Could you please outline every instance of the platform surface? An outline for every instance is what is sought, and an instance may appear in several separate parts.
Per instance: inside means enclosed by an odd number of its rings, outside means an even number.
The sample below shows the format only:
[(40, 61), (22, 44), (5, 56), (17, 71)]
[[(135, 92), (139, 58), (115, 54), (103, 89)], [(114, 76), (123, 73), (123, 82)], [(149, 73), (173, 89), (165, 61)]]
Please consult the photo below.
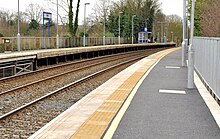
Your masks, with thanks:
[[(120, 108), (138, 81), (154, 63), (158, 61), (158, 59), (175, 50), (179, 48), (173, 48), (171, 49), (162, 51), (145, 58), (139, 61), (121, 72), (100, 86), (75, 104), (70, 108), (49, 123), (33, 135), (31, 138), (55, 138), (60, 139), (71, 138), (100, 138), (108, 127), (111, 121), (117, 113)], [(83, 132), (86, 130), (87, 132)]]
[[(131, 104), (122, 119), (115, 133), (114, 134), (113, 138), (118, 139), (138, 139), (142, 138), (153, 139), (177, 139), (220, 139), (220, 130), (213, 117), (209, 109), (202, 98), (197, 88), (190, 90), (186, 89), (187, 83), (187, 68), (181, 68), (181, 51), (179, 50), (170, 54), (160, 61), (146, 78), (138, 90), (131, 103)], [(185, 91), (186, 95), (185, 93), (180, 91)]]
[[(152, 55), (141, 60), (124, 70), (106, 82), (79, 101), (66, 111), (53, 120), (29, 138), (52, 139), (80, 139), (113, 138), (127, 139), (146, 138), (154, 139), (175, 138), (220, 138), (220, 131), (216, 122), (220, 123), (219, 120), (220, 109), (216, 102), (209, 95), (204, 88), (200, 87), (201, 83), (196, 87), (204, 93), (202, 93), (211, 103), (204, 102), (197, 89), (189, 90), (186, 89), (187, 77), (187, 69), (180, 67), (181, 59), (181, 50), (178, 48), (174, 48), (165, 50)], [(118, 116), (124, 109), (126, 112), (122, 119), (118, 118)], [(114, 125), (115, 121), (121, 122), (118, 127)], [(215, 108), (211, 115), (210, 110), (207, 105), (212, 109)], [(123, 108), (128, 104), (129, 108), (127, 110)], [(217, 120), (213, 118), (213, 114), (217, 115)], [(134, 94), (135, 88), (140, 88)], [(177, 92), (169, 91), (167, 90), (178, 90)], [(132, 101), (132, 95), (135, 95)], [(144, 82), (140, 83), (141, 79)]]
[(163, 46), (175, 46), (175, 43), (149, 43), (145, 44), (128, 44), (114, 45), (96, 46), (78, 47), (68, 48), (50, 49), (31, 50), (16, 52), (10, 52), (0, 53), (0, 63), (8, 62), (13, 61), (20, 60), (31, 59), (35, 58), (40, 59), (51, 57), (63, 56), (68, 55), (80, 53), (89, 52), (100, 51), (104, 50), (108, 50), (120, 48), (138, 47), (141, 46), (156, 46), (154, 47)]
[(37, 58), (37, 53), (32, 51), (24, 51), (20, 52), (14, 52), (0, 53), (0, 64), (3, 63), (14, 61), (24, 60), (29, 59), (33, 59)]

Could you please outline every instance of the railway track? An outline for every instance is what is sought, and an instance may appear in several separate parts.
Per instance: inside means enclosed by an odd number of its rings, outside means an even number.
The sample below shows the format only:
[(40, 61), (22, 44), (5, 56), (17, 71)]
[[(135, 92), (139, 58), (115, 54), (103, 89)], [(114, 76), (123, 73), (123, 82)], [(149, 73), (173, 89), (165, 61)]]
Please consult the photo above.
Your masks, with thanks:
[[(135, 56), (130, 60), (128, 60), (125, 62), (116, 63), (111, 66), (103, 67), (96, 72), (93, 72), (60, 88), (40, 96), (31, 101), (25, 103), (19, 107), (13, 108), (13, 110), (5, 112), (4, 114), (0, 116), (0, 136), (7, 138), (26, 138), (35, 132), (51, 120), (64, 111), (84, 96), (94, 89), (113, 76), (122, 70), (136, 61), (146, 56), (147, 55)], [(147, 56), (148, 55), (155, 52), (157, 50), (153, 50), (155, 51), (148, 52)], [(19, 96), (24, 98), (24, 95)], [(3, 95), (8, 93), (4, 93)]]
[[(0, 103), (2, 107), (0, 110), (1, 110), (0, 115), (1, 116), (19, 107), (43, 96), (57, 89), (62, 87), (66, 84), (68, 84), (72, 82), (96, 71), (118, 63), (127, 59), (138, 57), (140, 54), (144, 54), (144, 52), (138, 54), (126, 56), (127, 57), (122, 57), (119, 59), (112, 57), (109, 59), (104, 60), (101, 62), (95, 63), (82, 67), (74, 69), (55, 75), (26, 84), (9, 90), (4, 92), (0, 93)], [(87, 72), (82, 74), (83, 70), (84, 72), (86, 70)]]
[[(28, 84), (31, 82), (35, 82), (42, 79), (50, 77), (55, 75), (60, 74), (61, 71), (69, 71), (75, 68), (82, 67), (89, 64), (102, 61), (109, 58), (114, 57), (115, 59), (119, 58), (118, 59), (125, 57), (130, 54), (137, 54), (137, 55), (142, 51), (137, 51), (139, 52), (130, 52), (117, 54), (104, 56), (88, 59), (84, 60), (74, 61), (69, 63), (65, 63), (63, 64), (50, 67), (27, 73), (22, 75), (18, 75), (16, 76), (3, 79), (0, 79), (0, 95), (9, 90), (13, 90), (14, 88), (19, 87), (23, 85)], [(145, 50), (141, 52), (146, 52), (146, 50)]]

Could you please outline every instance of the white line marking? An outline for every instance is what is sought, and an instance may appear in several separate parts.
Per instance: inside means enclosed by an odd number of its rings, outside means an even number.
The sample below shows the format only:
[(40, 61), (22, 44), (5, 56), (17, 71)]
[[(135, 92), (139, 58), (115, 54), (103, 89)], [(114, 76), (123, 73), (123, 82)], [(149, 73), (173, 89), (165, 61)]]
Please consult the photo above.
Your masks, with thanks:
[(180, 69), (180, 67), (172, 66), (166, 66), (167, 69)]
[(161, 90), (160, 88), (159, 92), (161, 93), (174, 94), (186, 94), (186, 92), (185, 91), (177, 90)]
[[(147, 70), (149, 71), (146, 71), (145, 75), (140, 79), (130, 94), (122, 107), (119, 111), (117, 115), (115, 117), (107, 130), (105, 135), (104, 135), (103, 139), (111, 139), (113, 136), (120, 122), (126, 111), (130, 105), (132, 100), (133, 100), (134, 97), (137, 92), (138, 89), (141, 85), (144, 80), (154, 67), (159, 63), (162, 58), (164, 58), (164, 57), (172, 52), (174, 51), (172, 51), (164, 55), (157, 59), (156, 63), (153, 64), (150, 69)], [(177, 50), (176, 48), (175, 50)]]
[(103, 138), (104, 139), (111, 139), (113, 137), (114, 133), (116, 130), (122, 118), (130, 104), (133, 99), (134, 95), (136, 94), (138, 89), (141, 85), (144, 80), (154, 67), (158, 64), (161, 59), (160, 58), (157, 62), (152, 65), (152, 66), (145, 74), (138, 82), (130, 94), (122, 107), (119, 111), (115, 118), (114, 117), (113, 121), (110, 126)]

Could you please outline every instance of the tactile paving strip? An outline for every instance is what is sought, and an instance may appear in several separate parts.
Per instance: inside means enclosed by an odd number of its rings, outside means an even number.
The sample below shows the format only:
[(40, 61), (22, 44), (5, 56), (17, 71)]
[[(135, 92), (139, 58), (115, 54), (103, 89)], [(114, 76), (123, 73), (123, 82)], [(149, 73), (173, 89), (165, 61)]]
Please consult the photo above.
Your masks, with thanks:
[(154, 54), (139, 61), (121, 72), (94, 90), (71, 107), (42, 128), (29, 138), (31, 139), (40, 138), (40, 139), (49, 138), (57, 139), (78, 138), (98, 138), (102, 137), (108, 127), (128, 97), (139, 80), (148, 70), (152, 66), (159, 60), (164, 56), (173, 51), (174, 51), (180, 48), (173, 48), (171, 49), (165, 50)]
[(77, 131), (71, 138), (74, 139), (91, 138), (89, 139), (95, 138), (93, 139), (101, 138), (111, 122), (119, 110), (130, 93), (137, 83), (145, 73), (155, 62), (163, 57), (169, 53), (173, 51), (173, 49), (172, 49), (158, 54), (160, 55), (152, 55), (152, 58), (158, 60), (151, 60), (145, 64), (137, 70), (111, 95), (105, 101), (96, 111)]

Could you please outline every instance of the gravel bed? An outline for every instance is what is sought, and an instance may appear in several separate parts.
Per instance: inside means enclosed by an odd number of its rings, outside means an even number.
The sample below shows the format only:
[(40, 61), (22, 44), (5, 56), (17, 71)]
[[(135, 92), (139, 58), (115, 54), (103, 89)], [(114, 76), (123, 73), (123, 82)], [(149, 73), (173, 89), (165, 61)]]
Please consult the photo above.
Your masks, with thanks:
[(60, 76), (56, 78), (39, 83), (20, 90), (17, 90), (11, 93), (3, 95), (0, 98), (0, 106), (2, 106), (0, 109), (0, 116), (6, 113), (23, 105), (34, 100), (43, 96), (58, 89), (62, 87), (86, 76), (96, 72), (100, 70), (111, 66), (122, 62), (139, 56), (133, 56), (129, 57), (120, 59), (110, 62), (96, 66), (86, 69), (82, 71), (74, 72), (66, 75)]
[[(92, 61), (88, 61), (82, 60), (85, 61), (81, 63), (77, 63), (60, 67), (58, 67), (51, 69), (39, 72), (32, 74), (25, 75), (21, 77), (12, 79), (13, 80), (0, 81), (0, 92), (3, 92), (16, 87), (29, 83), (35, 81), (51, 76), (61, 73), (63, 71), (67, 71), (71, 70), (75, 68), (82, 67), (88, 65), (89, 65), (96, 62), (97, 63), (102, 61), (106, 59), (109, 59), (109, 57), (104, 57), (101, 59), (97, 59)], [(118, 56), (118, 60), (119, 59), (125, 55), (122, 55), (124, 54), (115, 56), (116, 59)], [(134, 52), (133, 56), (135, 54)], [(50, 66), (53, 67), (55, 66)]]
[(133, 63), (131, 63), (118, 68), (113, 71), (109, 72), (106, 73), (100, 76), (88, 80), (84, 83), (79, 86), (74, 87), (67, 90), (62, 91), (62, 92), (51, 97), (43, 101), (37, 103), (28, 108), (23, 110), (19, 112), (16, 115), (12, 115), (3, 120), (0, 121), (0, 136), (4, 138), (27, 138), (38, 130), (61, 113), (67, 109), (79, 100), (90, 92), (115, 75), (124, 69), (132, 64)]
[[(67, 109), (84, 96), (112, 77), (113, 76), (127, 67), (132, 64), (128, 64), (128, 65), (118, 68), (115, 70), (107, 73), (94, 79), (90, 79), (84, 83), (79, 86), (66, 90), (65, 93), (60, 93), (48, 98), (44, 101), (39, 102), (35, 104), (30, 107), (19, 112), (15, 115), (12, 115), (0, 121), (0, 137), (7, 138), (27, 138), (54, 118)], [(120, 59), (120, 57), (118, 61), (109, 62), (112, 64), (104, 64), (97, 66), (92, 67), (91, 69), (87, 69), (83, 71), (77, 72), (53, 79), (54, 80), (49, 80), (45, 82), (23, 90), (20, 92), (15, 93), (12, 95), (3, 97), (2, 95), (0, 98), (0, 105), (5, 107), (0, 107), (0, 113), (4, 114), (3, 110), (6, 106), (11, 107), (11, 109), (17, 108), (18, 105), (24, 104), (42, 96), (43, 95), (55, 90), (72, 82), (99, 70), (121, 62), (126, 60), (124, 59)], [(166, 48), (159, 48), (161, 49), (148, 50), (146, 54), (148, 55), (164, 49)], [(127, 60), (132, 58), (130, 56)], [(17, 93), (20, 94), (16, 96)]]

